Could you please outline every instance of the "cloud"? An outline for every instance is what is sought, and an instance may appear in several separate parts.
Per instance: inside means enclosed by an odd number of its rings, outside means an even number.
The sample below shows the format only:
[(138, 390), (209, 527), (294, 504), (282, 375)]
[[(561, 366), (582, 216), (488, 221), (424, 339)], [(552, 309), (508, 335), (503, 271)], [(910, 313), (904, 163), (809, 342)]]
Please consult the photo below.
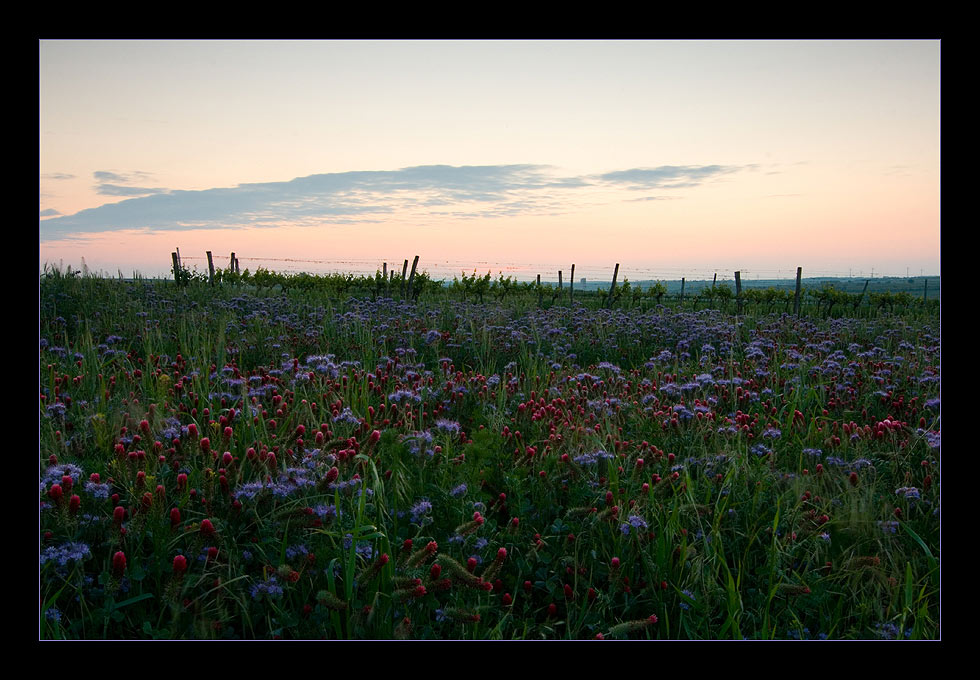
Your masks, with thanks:
[(695, 166), (681, 166), (665, 165), (651, 168), (637, 168), (606, 173), (596, 177), (597, 180), (610, 184), (620, 185), (629, 190), (670, 189), (695, 187), (707, 181), (745, 169), (751, 166), (727, 166), (717, 165)]
[(145, 187), (149, 173), (99, 171), (94, 174), (99, 194), (125, 197), (120, 201), (41, 222), (41, 239), (56, 239), (72, 233), (100, 232), (123, 229), (154, 229), (173, 230), (293, 224), (316, 226), (378, 220), (396, 213), (407, 219), (467, 219), (566, 213), (574, 209), (573, 196), (589, 188), (611, 185), (634, 189), (691, 187), (742, 168), (731, 166), (666, 166), (619, 171), (596, 176), (560, 176), (551, 166), (524, 164), (473, 166), (426, 165), (387, 171), (359, 171), (317, 174), (281, 182), (248, 183), (226, 188), (186, 191)]
[(62, 213), (55, 209), (47, 209), (39, 212), (39, 217), (47, 217), (61, 215)]
[(75, 179), (75, 175), (67, 173), (45, 173), (41, 175), (43, 179), (52, 180), (66, 180)]
[(144, 182), (153, 177), (150, 173), (139, 171), (134, 171), (124, 174), (108, 171), (94, 171), (93, 176), (96, 181), (95, 190), (97, 194), (109, 196), (134, 197), (165, 193), (168, 191), (162, 188), (152, 188), (130, 185), (135, 182)]
[(124, 183), (144, 181), (153, 177), (151, 174), (143, 171), (133, 171), (126, 174), (122, 174), (109, 171), (94, 171), (93, 176), (99, 183), (106, 182), (113, 182)]
[(141, 196), (161, 193), (165, 193), (166, 189), (138, 187), (131, 187), (113, 184), (103, 183), (96, 186), (96, 192), (101, 195), (116, 196)]
[(886, 175), (907, 177), (912, 175), (912, 167), (905, 165), (892, 165), (884, 168), (884, 174)]

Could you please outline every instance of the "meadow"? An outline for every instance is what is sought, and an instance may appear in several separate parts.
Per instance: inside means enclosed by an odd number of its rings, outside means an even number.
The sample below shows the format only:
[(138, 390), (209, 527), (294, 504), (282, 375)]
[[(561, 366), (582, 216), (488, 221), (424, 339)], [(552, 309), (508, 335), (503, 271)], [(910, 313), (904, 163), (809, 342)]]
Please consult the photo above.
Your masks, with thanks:
[(39, 637), (43, 639), (938, 639), (940, 635), (940, 335), (938, 305), (882, 304), (851, 315), (847, 299), (791, 314), (788, 299), (760, 300), (744, 309), (725, 296), (681, 306), (651, 296), (570, 300), (537, 289), (487, 290), (430, 287), (423, 282), (408, 294), (385, 280), (357, 295), (267, 280), (124, 281), (46, 269), (39, 283)]

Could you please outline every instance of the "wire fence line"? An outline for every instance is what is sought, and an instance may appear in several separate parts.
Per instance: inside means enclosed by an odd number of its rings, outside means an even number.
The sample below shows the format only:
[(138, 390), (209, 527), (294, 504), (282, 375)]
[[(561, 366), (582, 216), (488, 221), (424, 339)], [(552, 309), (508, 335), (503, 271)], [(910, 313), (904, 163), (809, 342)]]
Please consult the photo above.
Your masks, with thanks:
[[(559, 270), (563, 272), (567, 281), (571, 263), (541, 262), (516, 262), (492, 260), (444, 260), (420, 263), (433, 279), (451, 279), (462, 274), (491, 272), (494, 278), (501, 274), (522, 281), (535, 280), (539, 274), (543, 282), (557, 282)], [(782, 269), (721, 266), (716, 267), (706, 266), (693, 267), (634, 265), (623, 264), (620, 269), (621, 276), (634, 280), (713, 280), (734, 282), (734, 270), (739, 269), (743, 281), (760, 280), (793, 280), (796, 275), (795, 267)], [(372, 275), (387, 263), (389, 269), (401, 263), (402, 259), (334, 258), (329, 259), (256, 257), (235, 255), (244, 266), (258, 267), (286, 273), (337, 274)], [(891, 275), (870, 271), (814, 270), (804, 269), (806, 278), (847, 278), (860, 279), (889, 277), (894, 278), (919, 278), (920, 275)], [(616, 265), (612, 263), (576, 263), (577, 284), (583, 279), (611, 279)], [(181, 255), (181, 261), (205, 262), (206, 256)], [(216, 267), (226, 257), (215, 257)]]

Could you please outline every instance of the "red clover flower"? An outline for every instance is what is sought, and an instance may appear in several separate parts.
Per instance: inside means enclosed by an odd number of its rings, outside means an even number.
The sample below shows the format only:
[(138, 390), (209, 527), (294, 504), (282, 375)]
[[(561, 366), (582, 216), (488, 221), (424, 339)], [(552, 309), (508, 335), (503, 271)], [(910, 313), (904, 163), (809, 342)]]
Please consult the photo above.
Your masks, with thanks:
[(118, 551), (113, 555), (112, 562), (112, 567), (114, 575), (118, 578), (122, 576), (126, 569), (127, 561), (124, 552)]

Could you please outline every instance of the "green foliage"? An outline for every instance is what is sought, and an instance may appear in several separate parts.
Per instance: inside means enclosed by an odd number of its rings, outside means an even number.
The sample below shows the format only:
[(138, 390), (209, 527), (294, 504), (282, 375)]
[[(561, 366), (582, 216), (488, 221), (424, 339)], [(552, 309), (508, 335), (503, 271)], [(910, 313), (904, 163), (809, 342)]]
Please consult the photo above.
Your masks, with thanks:
[(662, 282), (659, 281), (649, 287), (647, 291), (647, 295), (655, 300), (658, 305), (662, 303), (662, 299), (667, 292), (666, 285)]
[(487, 292), (491, 291), (491, 274), (489, 271), (482, 277), (477, 275), (475, 269), (472, 274), (468, 276), (463, 271), (460, 278), (455, 278), (450, 288), (450, 292), (461, 296), (463, 300), (472, 299), (482, 303)]
[(502, 302), (518, 288), (517, 282), (510, 276), (504, 277), (502, 271), (492, 285), (490, 289), (493, 294), (497, 297), (498, 301)]

